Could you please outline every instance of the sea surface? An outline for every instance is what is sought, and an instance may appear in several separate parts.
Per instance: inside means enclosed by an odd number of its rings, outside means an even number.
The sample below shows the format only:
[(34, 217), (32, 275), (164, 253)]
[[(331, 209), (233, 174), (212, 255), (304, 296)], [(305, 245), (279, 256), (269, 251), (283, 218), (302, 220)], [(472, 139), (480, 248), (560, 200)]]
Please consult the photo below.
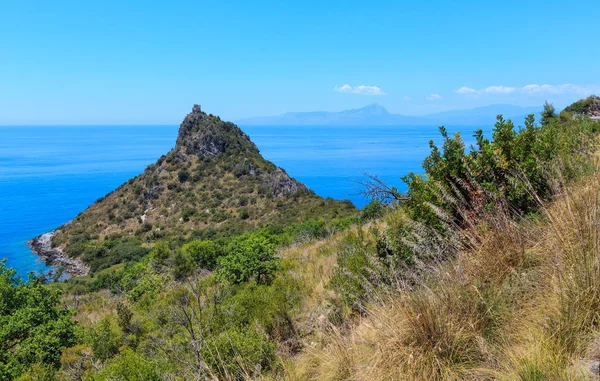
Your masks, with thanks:
[[(27, 241), (36, 236), (56, 228), (73, 218), (90, 204), (140, 172), (173, 147), (179, 126), (0, 126), (0, 258), (6, 258), (7, 266), (14, 268), (23, 278), (30, 272), (40, 273), (49, 270), (29, 248)], [(429, 139), (441, 144), (441, 138), (436, 126), (307, 127), (241, 126), (258, 146), (263, 156), (286, 170), (291, 176), (304, 183), (321, 196), (350, 200), (359, 208), (369, 201), (359, 194), (362, 188), (355, 182), (364, 178), (364, 173), (375, 174), (401, 190), (406, 189), (399, 177), (411, 171), (422, 173), (421, 164), (429, 152)], [(467, 144), (471, 144), (474, 127), (447, 127), (450, 132), (461, 132)]]

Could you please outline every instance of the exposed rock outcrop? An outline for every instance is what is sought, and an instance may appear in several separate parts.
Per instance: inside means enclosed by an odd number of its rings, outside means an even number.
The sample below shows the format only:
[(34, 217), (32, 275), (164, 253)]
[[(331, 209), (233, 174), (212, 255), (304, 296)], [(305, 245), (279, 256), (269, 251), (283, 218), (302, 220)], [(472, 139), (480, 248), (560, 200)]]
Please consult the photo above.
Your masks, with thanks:
[(271, 191), (273, 196), (277, 198), (281, 198), (288, 194), (292, 194), (300, 191), (305, 192), (309, 190), (304, 184), (296, 182), (287, 175), (281, 168), (277, 168), (274, 172), (267, 175), (265, 181), (269, 187)]
[(176, 148), (185, 155), (198, 155), (209, 158), (213, 158), (225, 152), (229, 146), (242, 142), (247, 143), (251, 149), (258, 151), (257, 147), (250, 140), (248, 136), (232, 123), (222, 123), (219, 118), (209, 117), (201, 111), (200, 105), (195, 104), (192, 109), (192, 112), (187, 115), (181, 125), (176, 143)]

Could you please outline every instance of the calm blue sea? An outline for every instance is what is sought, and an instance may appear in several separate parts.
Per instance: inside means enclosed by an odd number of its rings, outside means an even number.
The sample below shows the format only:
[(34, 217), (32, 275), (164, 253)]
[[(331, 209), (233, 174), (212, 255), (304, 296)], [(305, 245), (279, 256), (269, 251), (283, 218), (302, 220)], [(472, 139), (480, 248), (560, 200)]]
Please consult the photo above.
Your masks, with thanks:
[[(179, 126), (0, 126), (0, 258), (7, 258), (7, 265), (16, 269), (21, 276), (26, 276), (30, 271), (39, 272), (47, 269), (30, 250), (26, 241), (40, 234), (52, 230), (73, 218), (91, 203), (142, 171), (145, 167), (173, 147)], [(363, 172), (377, 174), (383, 179), (403, 189), (400, 176), (411, 171), (420, 172), (422, 159), (429, 153), (428, 143), (430, 139), (441, 142), (436, 126), (334, 127), (265, 127), (253, 126), (243, 128), (257, 145), (265, 157), (285, 169), (290, 175), (303, 182), (320, 195), (341, 199), (348, 198), (361, 208), (367, 201), (357, 193), (361, 190), (354, 181), (361, 179)], [(469, 144), (474, 127), (448, 127), (450, 132), (461, 131)]]

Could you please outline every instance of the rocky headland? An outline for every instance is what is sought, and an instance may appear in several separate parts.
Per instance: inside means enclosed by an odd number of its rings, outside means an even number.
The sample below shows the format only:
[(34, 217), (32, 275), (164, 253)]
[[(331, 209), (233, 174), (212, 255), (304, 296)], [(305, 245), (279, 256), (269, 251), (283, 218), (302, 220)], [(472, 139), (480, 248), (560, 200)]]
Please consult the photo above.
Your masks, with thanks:
[(182, 241), (193, 239), (212, 239), (240, 234), (268, 226), (282, 227), (316, 218), (333, 219), (354, 215), (357, 211), (352, 202), (321, 198), (284, 170), (264, 158), (246, 133), (233, 123), (224, 121), (217, 116), (203, 112), (199, 105), (194, 105), (181, 123), (174, 148), (146, 168), (144, 172), (126, 182), (94, 203), (68, 223), (60, 227), (54, 232), (36, 238), (32, 243), (35, 250), (50, 261), (66, 266), (73, 275), (80, 275), (89, 271), (93, 273), (120, 263), (134, 261), (146, 255), (157, 242)]

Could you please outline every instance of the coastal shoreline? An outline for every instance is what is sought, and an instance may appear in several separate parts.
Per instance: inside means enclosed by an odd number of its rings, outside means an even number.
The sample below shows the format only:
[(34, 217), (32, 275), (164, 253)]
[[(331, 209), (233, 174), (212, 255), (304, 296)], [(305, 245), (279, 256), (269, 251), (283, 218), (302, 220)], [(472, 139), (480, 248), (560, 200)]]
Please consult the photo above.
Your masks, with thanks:
[(29, 241), (29, 244), (33, 252), (40, 256), (45, 261), (46, 265), (56, 268), (64, 268), (67, 274), (72, 277), (76, 277), (88, 275), (90, 271), (90, 268), (80, 260), (69, 257), (58, 248), (53, 248), (51, 242), (55, 232), (51, 231), (36, 237)]

